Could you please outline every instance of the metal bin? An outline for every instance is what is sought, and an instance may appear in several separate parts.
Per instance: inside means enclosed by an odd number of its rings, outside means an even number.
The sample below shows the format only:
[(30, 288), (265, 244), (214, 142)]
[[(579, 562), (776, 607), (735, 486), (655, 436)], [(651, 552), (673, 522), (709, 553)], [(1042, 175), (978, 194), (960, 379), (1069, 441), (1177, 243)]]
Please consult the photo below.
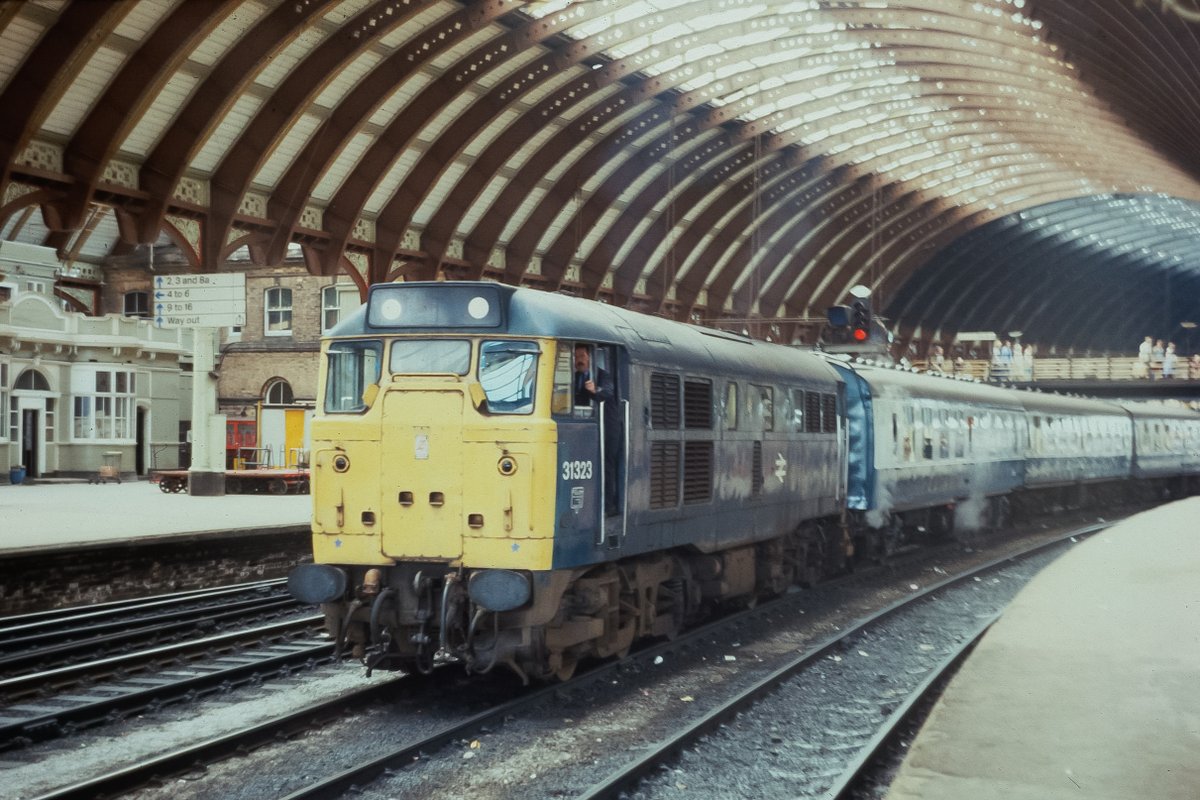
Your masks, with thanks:
[(121, 467), (122, 451), (107, 451), (103, 453), (103, 464), (99, 467), (98, 478), (98, 482), (103, 483), (110, 479), (120, 483), (121, 481)]

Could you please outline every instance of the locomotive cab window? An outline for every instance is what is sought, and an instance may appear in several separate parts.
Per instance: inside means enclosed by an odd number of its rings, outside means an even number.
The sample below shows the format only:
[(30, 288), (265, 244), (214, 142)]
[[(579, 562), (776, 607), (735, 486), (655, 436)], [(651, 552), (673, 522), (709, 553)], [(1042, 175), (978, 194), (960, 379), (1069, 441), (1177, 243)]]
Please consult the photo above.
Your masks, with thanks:
[(368, 407), (367, 388), (379, 384), (381, 370), (383, 346), (380, 340), (348, 340), (330, 342), (326, 352), (327, 366), (325, 400), (325, 411), (329, 413), (349, 413), (362, 412)]
[(581, 419), (591, 419), (597, 416), (597, 410), (602, 402), (615, 408), (618, 401), (615, 373), (615, 359), (611, 348), (584, 342), (559, 342), (556, 353), (552, 405), (552, 412), (556, 415), (566, 415)]
[(471, 342), (466, 340), (434, 339), (401, 339), (392, 342), (389, 363), (389, 371), (394, 374), (450, 374), (464, 376), (469, 371), (471, 359)]
[(540, 349), (536, 343), (523, 341), (484, 341), (480, 348), (478, 376), (487, 401), (487, 410), (494, 414), (531, 414), (534, 408), (537, 365)]

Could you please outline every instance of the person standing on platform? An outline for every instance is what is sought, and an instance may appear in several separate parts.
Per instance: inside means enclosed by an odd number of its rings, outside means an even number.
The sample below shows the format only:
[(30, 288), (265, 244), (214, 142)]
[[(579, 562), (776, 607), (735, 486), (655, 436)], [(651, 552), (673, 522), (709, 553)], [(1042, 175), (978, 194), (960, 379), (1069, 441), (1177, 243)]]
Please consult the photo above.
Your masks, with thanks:
[(935, 344), (932, 349), (932, 355), (929, 361), (928, 371), (939, 374), (944, 373), (945, 369), (945, 362), (944, 351), (941, 345)]
[(1188, 364), (1188, 379), (1193, 380), (1200, 380), (1200, 354), (1193, 354)]
[(1163, 358), (1162, 367), (1162, 379), (1171, 379), (1174, 377), (1177, 361), (1176, 348), (1174, 343), (1169, 343), (1166, 348)]
[(1151, 351), (1150, 378), (1160, 377), (1162, 366), (1165, 351), (1163, 340), (1157, 339)]
[(1139, 347), (1138, 354), (1138, 359), (1135, 363), (1134, 378), (1150, 378), (1151, 374), (1150, 369), (1153, 343), (1151, 336), (1146, 336)]

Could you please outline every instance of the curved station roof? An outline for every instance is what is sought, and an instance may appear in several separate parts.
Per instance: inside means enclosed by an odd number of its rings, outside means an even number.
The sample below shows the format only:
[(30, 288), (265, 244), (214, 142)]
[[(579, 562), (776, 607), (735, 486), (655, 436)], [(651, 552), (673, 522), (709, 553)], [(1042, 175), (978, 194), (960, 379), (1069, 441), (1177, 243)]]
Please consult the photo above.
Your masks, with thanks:
[(360, 284), (404, 278), (487, 278), (563, 290), (681, 319), (748, 326), (757, 334), (790, 339), (860, 283), (903, 336), (926, 340), (964, 330), (1022, 331), (1033, 341), (1130, 349), (1146, 334), (1166, 336), (1200, 317), (1200, 6), (1196, 0), (863, 0), (587, 0), (520, 3), (497, 0), (128, 0), (32, 0), (0, 4), (0, 187), (0, 237), (55, 246), (68, 262), (212, 271), (276, 264), (298, 251), (314, 274), (348, 274)]

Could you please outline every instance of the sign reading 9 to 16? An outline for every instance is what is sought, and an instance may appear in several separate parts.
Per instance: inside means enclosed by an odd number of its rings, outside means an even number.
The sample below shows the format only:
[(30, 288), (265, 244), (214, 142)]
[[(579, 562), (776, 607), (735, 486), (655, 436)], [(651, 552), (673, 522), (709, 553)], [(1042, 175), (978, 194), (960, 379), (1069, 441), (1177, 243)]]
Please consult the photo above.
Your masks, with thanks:
[(155, 275), (151, 306), (156, 327), (223, 327), (245, 325), (245, 273), (223, 273), (216, 274)]

